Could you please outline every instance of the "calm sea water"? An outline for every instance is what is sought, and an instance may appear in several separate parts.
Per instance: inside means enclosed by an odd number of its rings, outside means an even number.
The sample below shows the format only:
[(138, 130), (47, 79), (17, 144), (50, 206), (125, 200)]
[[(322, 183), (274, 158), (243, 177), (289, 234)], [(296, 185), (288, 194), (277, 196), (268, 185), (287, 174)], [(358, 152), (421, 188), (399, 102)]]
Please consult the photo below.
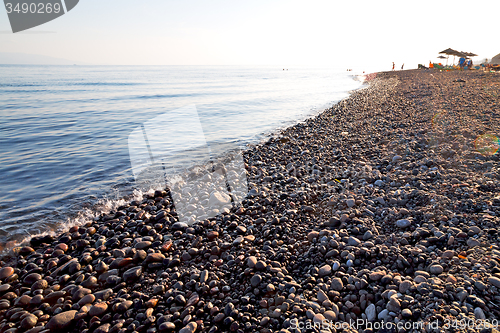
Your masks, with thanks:
[(328, 107), (347, 96), (347, 92), (360, 87), (360, 81), (353, 79), (352, 72), (332, 69), (280, 68), (207, 67), (165, 66), (160, 67), (110, 66), (20, 66), (0, 65), (0, 244), (22, 240), (31, 235), (55, 231), (62, 227), (81, 222), (120, 203), (121, 198), (142, 195), (136, 189), (129, 156), (128, 137), (137, 126), (154, 118), (190, 105), (195, 106), (207, 140), (233, 143), (241, 146), (261, 140), (274, 130), (297, 122)]

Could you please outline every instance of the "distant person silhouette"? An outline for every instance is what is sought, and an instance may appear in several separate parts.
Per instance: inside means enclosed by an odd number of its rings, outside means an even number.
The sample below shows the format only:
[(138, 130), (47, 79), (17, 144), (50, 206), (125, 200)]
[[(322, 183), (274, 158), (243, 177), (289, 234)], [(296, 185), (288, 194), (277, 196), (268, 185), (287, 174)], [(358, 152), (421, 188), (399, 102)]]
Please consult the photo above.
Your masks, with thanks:
[(404, 62), (401, 67), (401, 70), (403, 70), (404, 66)]
[(392, 69), (394, 72), (395, 68), (395, 64), (396, 63), (392, 62)]

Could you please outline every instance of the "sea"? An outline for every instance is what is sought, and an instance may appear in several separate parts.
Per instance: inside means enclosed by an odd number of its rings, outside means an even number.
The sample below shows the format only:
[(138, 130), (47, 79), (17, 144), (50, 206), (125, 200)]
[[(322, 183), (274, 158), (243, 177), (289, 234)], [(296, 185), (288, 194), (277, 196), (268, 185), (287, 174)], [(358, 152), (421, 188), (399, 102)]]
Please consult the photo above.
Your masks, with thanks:
[[(190, 148), (190, 142), (210, 147), (220, 143), (243, 149), (261, 142), (278, 130), (302, 121), (330, 107), (363, 85), (363, 74), (336, 68), (301, 68), (209, 66), (79, 66), (0, 65), (0, 250), (11, 248), (35, 235), (59, 232), (71, 226), (84, 223), (114, 209), (128, 200), (139, 200), (149, 189), (138, 185), (136, 178), (138, 170), (137, 152), (144, 148), (146, 156), (154, 157), (154, 137), (161, 137), (161, 143), (177, 151)], [(191, 161), (176, 160), (176, 154), (170, 154), (168, 160), (183, 165)], [(156, 132), (148, 129), (151, 125), (156, 125)], [(150, 139), (144, 147), (144, 138)], [(187, 126), (189, 131), (179, 131)]]

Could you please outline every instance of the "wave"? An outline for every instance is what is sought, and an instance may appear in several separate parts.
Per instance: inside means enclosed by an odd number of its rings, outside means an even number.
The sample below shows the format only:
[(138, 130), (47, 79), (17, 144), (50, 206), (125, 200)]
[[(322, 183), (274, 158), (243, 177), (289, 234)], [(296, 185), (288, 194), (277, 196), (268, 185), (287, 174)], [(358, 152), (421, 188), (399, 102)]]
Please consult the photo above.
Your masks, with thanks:
[(66, 83), (63, 85), (68, 86), (116, 86), (133, 86), (144, 85), (144, 83), (123, 82), (75, 82), (68, 84)]
[(54, 226), (55, 228), (41, 232), (29, 233), (29, 230), (26, 230), (29, 234), (19, 239), (2, 242), (0, 244), (0, 255), (6, 255), (8, 251), (16, 247), (21, 246), (28, 245), (32, 237), (39, 236), (43, 237), (49, 235), (54, 237), (74, 226), (81, 226), (87, 224), (85, 223), (96, 221), (101, 215), (109, 213), (116, 210), (120, 207), (125, 205), (130, 202), (135, 201), (142, 201), (145, 195), (154, 193), (154, 189), (144, 190), (134, 189), (131, 195), (116, 199), (103, 198), (98, 200), (93, 204), (88, 204), (88, 206), (79, 209), (76, 216), (70, 217)]

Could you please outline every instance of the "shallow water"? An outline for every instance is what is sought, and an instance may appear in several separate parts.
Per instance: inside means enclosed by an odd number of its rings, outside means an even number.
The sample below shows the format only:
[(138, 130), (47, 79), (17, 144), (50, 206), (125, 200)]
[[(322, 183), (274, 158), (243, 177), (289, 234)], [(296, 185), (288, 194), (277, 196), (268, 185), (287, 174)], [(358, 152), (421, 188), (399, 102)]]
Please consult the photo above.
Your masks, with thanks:
[[(0, 243), (23, 240), (27, 236), (56, 230), (62, 226), (77, 223), (114, 206), (122, 196), (141, 195), (136, 189), (129, 153), (128, 140), (130, 134), (142, 124), (162, 115), (173, 122), (164, 131), (166, 137), (176, 138), (176, 117), (185, 106), (195, 106), (204, 137), (206, 143), (228, 143), (242, 147), (246, 144), (257, 142), (275, 129), (292, 124), (320, 111), (347, 96), (347, 92), (360, 87), (360, 81), (353, 80), (352, 73), (334, 69), (272, 68), (162, 66), (158, 67), (134, 66), (5, 66), (0, 67)], [(170, 144), (174, 150), (190, 148), (185, 139)]]

